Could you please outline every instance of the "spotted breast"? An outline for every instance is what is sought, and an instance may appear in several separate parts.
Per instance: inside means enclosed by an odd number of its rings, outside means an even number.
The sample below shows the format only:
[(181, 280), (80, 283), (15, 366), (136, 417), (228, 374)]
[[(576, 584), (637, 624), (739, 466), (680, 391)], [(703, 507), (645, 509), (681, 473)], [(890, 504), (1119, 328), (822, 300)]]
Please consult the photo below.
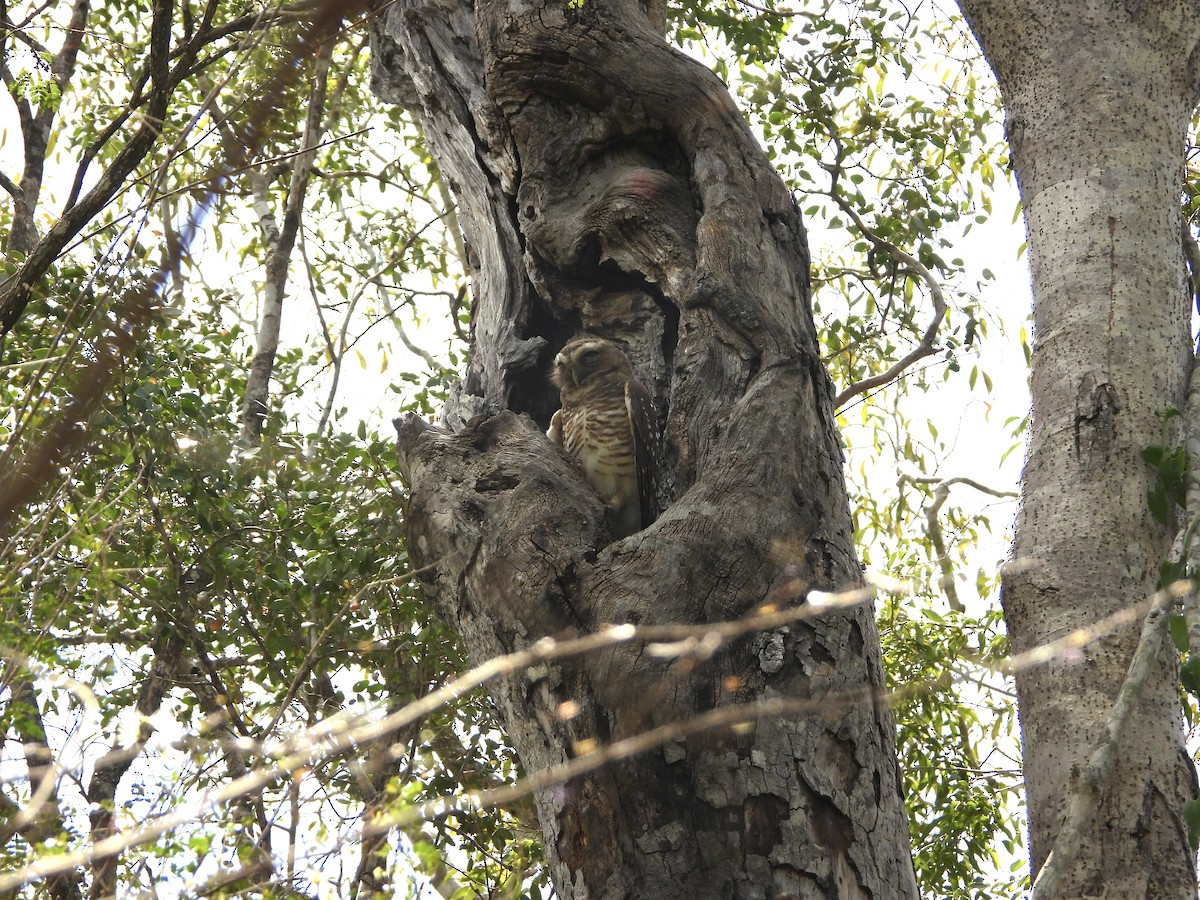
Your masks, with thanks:
[(648, 392), (636, 379), (626, 356), (614, 343), (598, 338), (584, 338), (568, 343), (555, 358), (552, 377), (561, 394), (562, 406), (552, 419), (548, 436), (580, 461), (585, 477), (608, 507), (615, 534), (623, 538), (651, 524), (657, 513), (655, 494), (657, 460), (653, 408)]

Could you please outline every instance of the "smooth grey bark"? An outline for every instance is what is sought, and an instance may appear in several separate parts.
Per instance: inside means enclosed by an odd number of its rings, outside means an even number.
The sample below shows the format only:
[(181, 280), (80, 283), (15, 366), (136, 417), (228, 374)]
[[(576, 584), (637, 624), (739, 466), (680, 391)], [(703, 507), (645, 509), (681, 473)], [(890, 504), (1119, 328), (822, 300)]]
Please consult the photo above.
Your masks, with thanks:
[(254, 353), (246, 382), (239, 439), (248, 448), (260, 443), (270, 395), (270, 382), (277, 353), (283, 308), (293, 250), (302, 225), (304, 203), (317, 149), (325, 130), (324, 118), (327, 86), (333, 50), (332, 41), (314, 47), (316, 59), (300, 147), (293, 160), (281, 221), (276, 221), (269, 199), (270, 175), (261, 169), (250, 169), (247, 173), (253, 196), (253, 205), (266, 248), (261, 312)]
[[(378, 5), (372, 63), (379, 93), (416, 111), (435, 159), (457, 198), (473, 264), (472, 352), (467, 379), (447, 411), (447, 430), (411, 418), (398, 421), (400, 463), (410, 491), (408, 548), (428, 594), (477, 662), (565, 631), (588, 632), (608, 622), (699, 624), (739, 618), (763, 606), (805, 604), (811, 591), (856, 587), (860, 582), (827, 374), (820, 363), (809, 301), (807, 242), (798, 212), (718, 78), (667, 45), (651, 24), (661, 13), (624, 0), (573, 3), (402, 0)], [(747, 730), (693, 736), (538, 793), (535, 799), (555, 887), (562, 898), (909, 898), (916, 891), (874, 619), (867, 604), (818, 612), (808, 620), (732, 643), (709, 656), (672, 659), (639, 644), (516, 675), (493, 689), (503, 724), (527, 771), (543, 773), (585, 748), (725, 706), (781, 696), (810, 702), (805, 714), (760, 720)], [(658, 404), (669, 456), (658, 522), (625, 540), (610, 542), (602, 504), (575, 467), (542, 433), (558, 401), (548, 380), (550, 359), (567, 340), (585, 331), (619, 341)]]
[[(1161, 413), (1183, 408), (1192, 361), (1189, 333), (1190, 306), (1181, 250), (1182, 153), (1187, 125), (1199, 95), (1200, 7), (1192, 0), (1088, 0), (960, 0), (997, 78), (1007, 107), (1007, 131), (1028, 229), (1034, 308), (1031, 425), (1013, 553), (1004, 575), (1002, 598), (1015, 653), (1025, 652), (1143, 601), (1152, 593), (1173, 532), (1154, 520), (1146, 498), (1155, 477), (1140, 451), (1165, 439)], [(1164, 646), (1132, 722), (1121, 736), (1122, 759), (1102, 796), (1072, 871), (1055, 893), (1056, 897), (1195, 898), (1195, 871), (1181, 806), (1196, 793), (1195, 771), (1183, 745), (1176, 654)], [(1098, 746), (1130, 664), (1141, 626), (1135, 622), (1017, 675), (1034, 875), (1055, 844), (1079, 767)]]

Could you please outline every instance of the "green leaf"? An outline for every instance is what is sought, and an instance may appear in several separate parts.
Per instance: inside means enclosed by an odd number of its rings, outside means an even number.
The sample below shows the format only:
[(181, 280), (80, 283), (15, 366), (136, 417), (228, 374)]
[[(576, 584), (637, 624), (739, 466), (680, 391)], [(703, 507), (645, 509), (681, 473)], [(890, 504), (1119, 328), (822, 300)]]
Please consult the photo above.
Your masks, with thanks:
[[(1170, 615), (1169, 628), (1172, 641), (1178, 651), (1182, 653), (1187, 652), (1189, 648), (1189, 637), (1186, 619), (1183, 615)], [(1200, 675), (1200, 656), (1192, 656), (1185, 665), (1196, 664), (1196, 673)], [(1184, 685), (1190, 692), (1195, 693), (1193, 689), (1188, 686), (1185, 679)], [(1196, 681), (1197, 686), (1200, 686), (1200, 681)]]
[(1160, 565), (1158, 579), (1156, 585), (1156, 590), (1161, 590), (1169, 587), (1179, 581), (1186, 580), (1188, 576), (1186, 563), (1179, 561), (1173, 561), (1167, 560)]
[(1166, 494), (1160, 489), (1156, 488), (1148, 492), (1147, 500), (1151, 514), (1156, 521), (1163, 525), (1169, 525), (1170, 506)]
[(1185, 691), (1195, 697), (1200, 697), (1200, 654), (1190, 654), (1180, 669), (1181, 675), (1180, 682)]
[(1193, 854), (1200, 846), (1200, 798), (1195, 798), (1184, 803), (1183, 816), (1187, 824), (1190, 844)]

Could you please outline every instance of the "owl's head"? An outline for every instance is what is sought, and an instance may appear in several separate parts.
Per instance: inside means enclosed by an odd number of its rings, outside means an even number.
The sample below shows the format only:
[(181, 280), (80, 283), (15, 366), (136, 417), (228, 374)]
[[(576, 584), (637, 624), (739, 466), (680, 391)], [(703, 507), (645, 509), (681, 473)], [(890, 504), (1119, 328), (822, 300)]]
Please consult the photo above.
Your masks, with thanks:
[(607, 340), (591, 337), (586, 337), (569, 342), (554, 358), (551, 379), (560, 390), (568, 390), (582, 386), (591, 379), (615, 373), (632, 376), (632, 369), (626, 356), (618, 346)]

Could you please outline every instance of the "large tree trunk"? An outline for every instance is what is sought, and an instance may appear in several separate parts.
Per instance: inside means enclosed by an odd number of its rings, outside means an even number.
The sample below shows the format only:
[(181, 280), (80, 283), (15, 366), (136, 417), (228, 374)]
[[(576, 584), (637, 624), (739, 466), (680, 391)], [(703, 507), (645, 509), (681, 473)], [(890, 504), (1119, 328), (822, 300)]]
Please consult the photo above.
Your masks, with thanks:
[[(583, 4), (401, 0), (381, 6), (375, 37), (375, 72), (380, 93), (417, 111), (433, 154), (458, 199), (475, 269), (471, 372), (448, 413), (449, 433), (412, 419), (399, 423), (401, 462), (410, 487), (409, 548), (428, 593), (479, 660), (567, 629), (589, 632), (605, 623), (709, 623), (742, 617), (765, 604), (803, 606), (812, 590), (851, 589), (860, 583), (827, 375), (819, 360), (809, 301), (807, 244), (798, 212), (717, 78), (667, 45), (635, 0), (588, 0)], [(892, 717), (883, 702), (879, 644), (869, 604), (818, 611), (809, 619), (734, 642), (704, 660), (672, 661), (637, 643), (513, 677), (494, 690), (503, 723), (528, 772), (544, 772), (585, 748), (724, 706), (780, 697), (810, 702), (805, 713), (758, 720), (752, 727), (685, 738), (539, 794), (536, 799), (555, 887), (562, 898), (913, 897), (916, 891), (896, 768)], [(575, 468), (541, 433), (558, 402), (548, 379), (550, 358), (567, 340), (585, 331), (626, 346), (639, 377), (655, 397), (669, 448), (658, 522), (608, 546), (602, 505)]]
[[(999, 80), (1007, 107), (1007, 131), (1027, 224), (1034, 296), (1033, 408), (1012, 562), (1003, 579), (1003, 604), (1015, 652), (1028, 651), (1135, 604), (1151, 594), (1173, 533), (1151, 516), (1146, 496), (1156, 475), (1141, 458), (1143, 448), (1163, 442), (1162, 412), (1183, 409), (1191, 363), (1188, 301), (1180, 243), (1182, 156), (1186, 126), (1197, 99), (1197, 51), (1200, 46), (1200, 7), (1192, 0), (1077, 2), (1073, 0), (961, 0), (963, 8)], [(1170, 648), (1163, 648), (1131, 728), (1122, 737), (1118, 775), (1105, 788), (1088, 835), (1060, 897), (1196, 898), (1195, 874), (1181, 807), (1195, 792), (1195, 773), (1183, 747), (1177, 671)], [(1099, 744), (1138, 639), (1138, 622), (1017, 674), (1034, 873), (1054, 846), (1077, 768)]]

